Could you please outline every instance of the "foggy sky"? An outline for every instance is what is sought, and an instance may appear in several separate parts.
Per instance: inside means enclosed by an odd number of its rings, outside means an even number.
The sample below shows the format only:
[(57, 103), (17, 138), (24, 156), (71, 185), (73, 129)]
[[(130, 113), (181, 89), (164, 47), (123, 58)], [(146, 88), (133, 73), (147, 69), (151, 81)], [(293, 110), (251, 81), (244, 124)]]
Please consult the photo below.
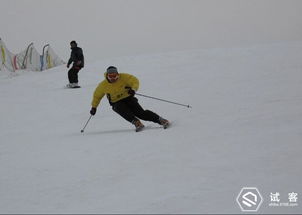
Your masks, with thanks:
[(83, 49), (87, 61), (93, 61), (118, 56), (143, 54), (181, 50), (217, 47), (226, 47), (276, 41), (293, 40), (302, 40), (302, 0), (296, 0), (83, 0), (0, 0), (0, 36), (7, 46), (13, 53), (17, 53), (26, 48), (29, 43), (33, 42), (40, 53), (44, 44), (50, 43), (60, 57), (67, 61), (70, 54), (69, 44), (70, 40), (76, 40)]

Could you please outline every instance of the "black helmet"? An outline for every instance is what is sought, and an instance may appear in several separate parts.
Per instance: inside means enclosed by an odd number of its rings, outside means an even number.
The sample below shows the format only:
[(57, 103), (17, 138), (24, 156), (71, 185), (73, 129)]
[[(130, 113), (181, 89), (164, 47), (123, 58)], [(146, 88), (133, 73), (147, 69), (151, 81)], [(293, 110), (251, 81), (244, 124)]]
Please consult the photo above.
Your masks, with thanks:
[(73, 44), (77, 46), (77, 44), (75, 40), (74, 40), (70, 42), (70, 46), (71, 45)]
[(110, 73), (118, 73), (118, 72), (117, 68), (113, 66), (109, 66), (107, 69), (107, 74)]

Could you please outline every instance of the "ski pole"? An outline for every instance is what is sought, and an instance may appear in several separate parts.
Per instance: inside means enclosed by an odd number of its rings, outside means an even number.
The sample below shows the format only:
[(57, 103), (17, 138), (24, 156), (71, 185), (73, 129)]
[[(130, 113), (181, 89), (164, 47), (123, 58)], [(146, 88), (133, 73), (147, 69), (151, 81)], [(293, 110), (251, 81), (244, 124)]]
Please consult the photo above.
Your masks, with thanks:
[(192, 106), (188, 105), (175, 102), (166, 100), (164, 99), (162, 99), (150, 96), (141, 94), (139, 93), (135, 93), (135, 95), (137, 95), (153, 99), (165, 102), (174, 104), (182, 106), (189, 108), (192, 108)]
[(86, 127), (88, 123), (92, 117), (94, 115), (90, 115), (90, 116), (86, 123), (84, 127), (81, 131), (81, 133), (83, 133), (85, 128), (86, 128)]

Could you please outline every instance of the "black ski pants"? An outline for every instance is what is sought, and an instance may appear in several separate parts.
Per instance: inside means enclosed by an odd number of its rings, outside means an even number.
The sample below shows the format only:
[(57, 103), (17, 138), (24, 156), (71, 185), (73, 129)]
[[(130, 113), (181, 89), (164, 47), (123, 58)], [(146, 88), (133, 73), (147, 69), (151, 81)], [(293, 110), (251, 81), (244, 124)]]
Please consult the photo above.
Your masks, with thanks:
[(79, 67), (73, 67), (68, 71), (68, 75), (69, 83), (78, 83), (78, 72), (79, 72), (81, 68)]
[(111, 103), (112, 105), (113, 110), (123, 117), (123, 118), (132, 123), (134, 121), (132, 120), (137, 120), (137, 118), (147, 121), (153, 121), (151, 122), (159, 123), (159, 115), (149, 110), (145, 110), (142, 108), (138, 102), (138, 99), (132, 96), (131, 96), (114, 103)]

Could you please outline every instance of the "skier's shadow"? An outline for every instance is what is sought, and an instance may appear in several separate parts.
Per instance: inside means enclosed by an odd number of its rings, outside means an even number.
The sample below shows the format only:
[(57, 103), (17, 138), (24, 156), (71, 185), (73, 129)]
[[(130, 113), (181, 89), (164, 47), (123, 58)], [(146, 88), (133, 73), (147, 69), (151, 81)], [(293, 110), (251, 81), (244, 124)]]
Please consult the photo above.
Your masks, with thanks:
[[(108, 130), (98, 131), (86, 132), (87, 135), (92, 135), (109, 134), (126, 133), (132, 132), (136, 133), (134, 129), (116, 129), (114, 130)], [(155, 127), (149, 126), (145, 126), (145, 127), (141, 132), (144, 132), (144, 130), (157, 129), (161, 129), (161, 127)], [(136, 132), (139, 133), (140, 133), (140, 132)]]

